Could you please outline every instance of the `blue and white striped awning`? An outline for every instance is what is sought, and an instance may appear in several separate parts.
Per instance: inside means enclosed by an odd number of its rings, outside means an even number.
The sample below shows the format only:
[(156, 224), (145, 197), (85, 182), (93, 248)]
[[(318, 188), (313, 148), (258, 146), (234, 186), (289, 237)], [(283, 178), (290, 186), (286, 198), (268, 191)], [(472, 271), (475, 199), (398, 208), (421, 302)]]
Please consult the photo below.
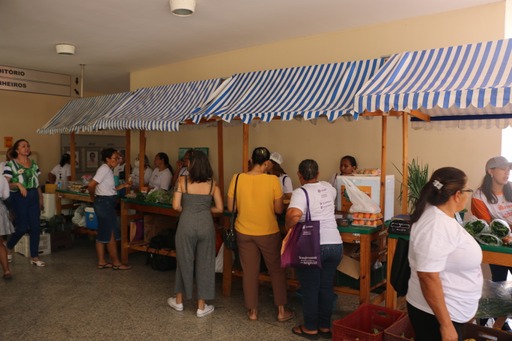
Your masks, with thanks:
[(91, 126), (95, 120), (108, 114), (125, 103), (129, 101), (134, 93), (129, 92), (100, 96), (75, 99), (69, 102), (51, 119), (41, 128), (36, 131), (41, 134), (58, 134), (76, 132), (89, 132), (97, 130)]
[(416, 110), (429, 115), (433, 122), (444, 120), (453, 122), (453, 116), (458, 116), (459, 120), (474, 120), (489, 119), (495, 115), (502, 115), (505, 120), (512, 111), (512, 39), (502, 40), (411, 52), (405, 52), (393, 55), (372, 79), (364, 85), (355, 97), (354, 109), (357, 113), (383, 111), (404, 111), (409, 112)]
[(179, 125), (190, 117), (195, 108), (204, 105), (210, 100), (210, 96), (220, 84), (220, 79), (207, 80), (167, 85), (150, 88), (142, 88), (135, 91), (133, 97), (130, 102), (98, 120), (94, 123), (94, 127), (98, 129), (123, 130), (172, 131), (179, 131)]
[(370, 79), (384, 62), (382, 58), (378, 59), (318, 65), (236, 74), (213, 101), (209, 105), (197, 109), (193, 118), (195, 122), (204, 117), (209, 118), (217, 116), (229, 122), (237, 116), (245, 123), (250, 123), (255, 117), (269, 123), (274, 117), (279, 117), (284, 120), (290, 120), (299, 115), (303, 116), (307, 120), (314, 119), (324, 115), (332, 122), (342, 115), (353, 115), (353, 97), (366, 81)]

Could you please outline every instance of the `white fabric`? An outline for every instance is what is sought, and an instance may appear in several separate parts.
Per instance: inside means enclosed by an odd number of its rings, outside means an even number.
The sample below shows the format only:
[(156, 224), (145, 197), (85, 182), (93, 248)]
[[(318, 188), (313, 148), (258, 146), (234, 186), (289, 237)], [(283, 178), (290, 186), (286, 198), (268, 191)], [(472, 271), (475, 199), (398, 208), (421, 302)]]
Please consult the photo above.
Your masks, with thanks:
[(151, 178), (149, 182), (149, 186), (155, 189), (160, 189), (169, 190), (170, 183), (172, 178), (172, 175), (169, 169), (167, 168), (161, 171), (157, 168), (155, 168), (152, 173), (152, 174)]
[(448, 216), (435, 206), (427, 206), (423, 214), (417, 222), (413, 224), (411, 231), (409, 252), (408, 256), (411, 268), (411, 274), (406, 299), (413, 306), (432, 315), (434, 313), (424, 298), (418, 277), (417, 272), (438, 272), (440, 277), (444, 294), (446, 305), (452, 321), (464, 323), (473, 318), (477, 310), (483, 284), (483, 278), (481, 269), (482, 251), (480, 247), (471, 235), (453, 218)]
[(96, 187), (95, 194), (102, 196), (109, 196), (116, 195), (114, 176), (112, 169), (106, 164), (102, 164), (98, 169), (96, 173), (92, 179), (98, 183)]
[(342, 175), (339, 173), (335, 173), (330, 177), (329, 182), (335, 189), (336, 187), (336, 182), (337, 176)]
[(119, 176), (120, 173), (124, 171), (125, 167), (125, 163), (121, 164), (120, 164), (115, 167), (113, 171), (114, 176)]
[(293, 188), (291, 178), (286, 174), (281, 174), (283, 175), (279, 176), (279, 181), (281, 185), (284, 194), (292, 193), (293, 192)]
[[(131, 180), (133, 184), (133, 185), (138, 186), (139, 184), (139, 169), (138, 167), (134, 167), (131, 174)], [(146, 167), (144, 173), (144, 183), (146, 186), (150, 182), (152, 174), (152, 169), (148, 167)]]
[(179, 172), (179, 176), (188, 176), (189, 174), (188, 169), (187, 167), (184, 167), (180, 168)]
[[(57, 164), (51, 171), (50, 173), (56, 176), (56, 181), (59, 181), (57, 180), (62, 179), (62, 181), (66, 181), (69, 179), (67, 178), (71, 176), (71, 169), (70, 164), (65, 164), (64, 166), (60, 166), (60, 164)], [(59, 177), (60, 174), (60, 179)]]
[(0, 197), (3, 201), (4, 200), (8, 199), (10, 195), (9, 184), (6, 178), (5, 177), (0, 175)]
[(0, 175), (3, 175), (4, 168), (7, 162), (6, 161), (2, 161), (1, 163), (0, 161)]
[[(308, 193), (311, 217), (312, 220), (320, 220), (320, 244), (341, 244), (342, 240), (339, 232), (337, 228), (337, 224), (335, 218), (335, 206), (336, 190), (328, 183), (324, 181), (322, 181), (315, 183), (310, 183), (303, 186)], [(299, 221), (303, 222), (305, 219), (305, 215), (307, 208), (307, 202), (305, 194), (301, 188), (298, 188), (293, 191), (290, 201), (289, 208), (296, 208), (302, 211), (303, 214)]]
[(486, 197), (479, 188), (474, 192), (473, 197), (475, 199), (481, 200), (485, 205), (489, 211), (492, 219), (502, 219), (506, 221), (510, 225), (512, 225), (512, 202), (506, 201), (503, 194), (496, 195), (497, 199), (497, 203), (493, 204), (489, 203)]

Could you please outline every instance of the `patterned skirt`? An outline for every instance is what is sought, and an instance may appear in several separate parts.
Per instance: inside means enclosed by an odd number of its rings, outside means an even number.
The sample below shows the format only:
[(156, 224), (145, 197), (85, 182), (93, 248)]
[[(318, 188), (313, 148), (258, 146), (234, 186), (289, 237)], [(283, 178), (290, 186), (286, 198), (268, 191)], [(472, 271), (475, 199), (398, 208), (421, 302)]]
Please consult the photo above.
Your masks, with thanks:
[(14, 227), (11, 221), (9, 216), (9, 212), (7, 208), (2, 200), (0, 200), (0, 236), (7, 235), (14, 233)]

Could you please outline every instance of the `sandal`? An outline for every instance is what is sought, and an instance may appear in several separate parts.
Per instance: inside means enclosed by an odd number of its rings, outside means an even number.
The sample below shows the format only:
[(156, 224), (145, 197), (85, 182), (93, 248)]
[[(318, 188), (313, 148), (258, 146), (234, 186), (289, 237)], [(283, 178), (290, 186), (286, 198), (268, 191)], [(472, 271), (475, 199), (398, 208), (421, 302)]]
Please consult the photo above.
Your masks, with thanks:
[(317, 340), (319, 339), (319, 335), (318, 333), (314, 334), (309, 334), (305, 332), (302, 325), (299, 325), (291, 329), (292, 333), (298, 336), (304, 337), (304, 338), (312, 340)]
[(279, 318), (279, 317), (277, 318), (278, 322), (286, 322), (294, 318), (295, 316), (295, 312), (291, 311), (286, 311), (288, 314), (283, 317)]
[(112, 269), (115, 270), (130, 270), (132, 267), (128, 265), (118, 264), (120, 265), (112, 265)]
[(104, 269), (113, 268), (113, 265), (110, 263), (107, 263), (103, 264), (99, 264), (97, 265), (97, 269), (101, 269), (99, 270)]
[(3, 279), (6, 280), (11, 280), (12, 278), (12, 274), (10, 273), (5, 273), (7, 274), (3, 274)]
[(32, 265), (34, 265), (38, 267), (45, 267), (46, 265), (46, 263), (40, 260), (32, 260), (31, 258), (30, 263)]
[(331, 330), (323, 331), (319, 329), (318, 331), (318, 335), (319, 334), (321, 338), (328, 339), (332, 339), (332, 332)]

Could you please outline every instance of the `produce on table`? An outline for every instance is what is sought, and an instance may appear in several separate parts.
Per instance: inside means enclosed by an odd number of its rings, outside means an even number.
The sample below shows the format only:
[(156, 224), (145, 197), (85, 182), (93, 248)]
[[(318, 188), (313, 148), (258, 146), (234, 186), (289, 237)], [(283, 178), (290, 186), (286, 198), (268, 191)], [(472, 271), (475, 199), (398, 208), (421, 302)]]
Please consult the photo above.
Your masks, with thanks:
[(510, 228), (507, 222), (503, 220), (499, 219), (494, 219), (490, 224), (490, 228), (492, 233), (498, 237), (503, 238), (510, 234)]
[(485, 220), (477, 219), (469, 221), (464, 225), (464, 227), (472, 236), (478, 235), (480, 233), (489, 231), (489, 226)]
[(480, 244), (494, 246), (501, 246), (503, 243), (501, 239), (495, 235), (490, 233), (482, 233), (475, 236), (474, 237)]
[(152, 191), (146, 195), (145, 201), (151, 203), (159, 203), (163, 204), (172, 205), (172, 195), (169, 191), (161, 189), (157, 189)]

